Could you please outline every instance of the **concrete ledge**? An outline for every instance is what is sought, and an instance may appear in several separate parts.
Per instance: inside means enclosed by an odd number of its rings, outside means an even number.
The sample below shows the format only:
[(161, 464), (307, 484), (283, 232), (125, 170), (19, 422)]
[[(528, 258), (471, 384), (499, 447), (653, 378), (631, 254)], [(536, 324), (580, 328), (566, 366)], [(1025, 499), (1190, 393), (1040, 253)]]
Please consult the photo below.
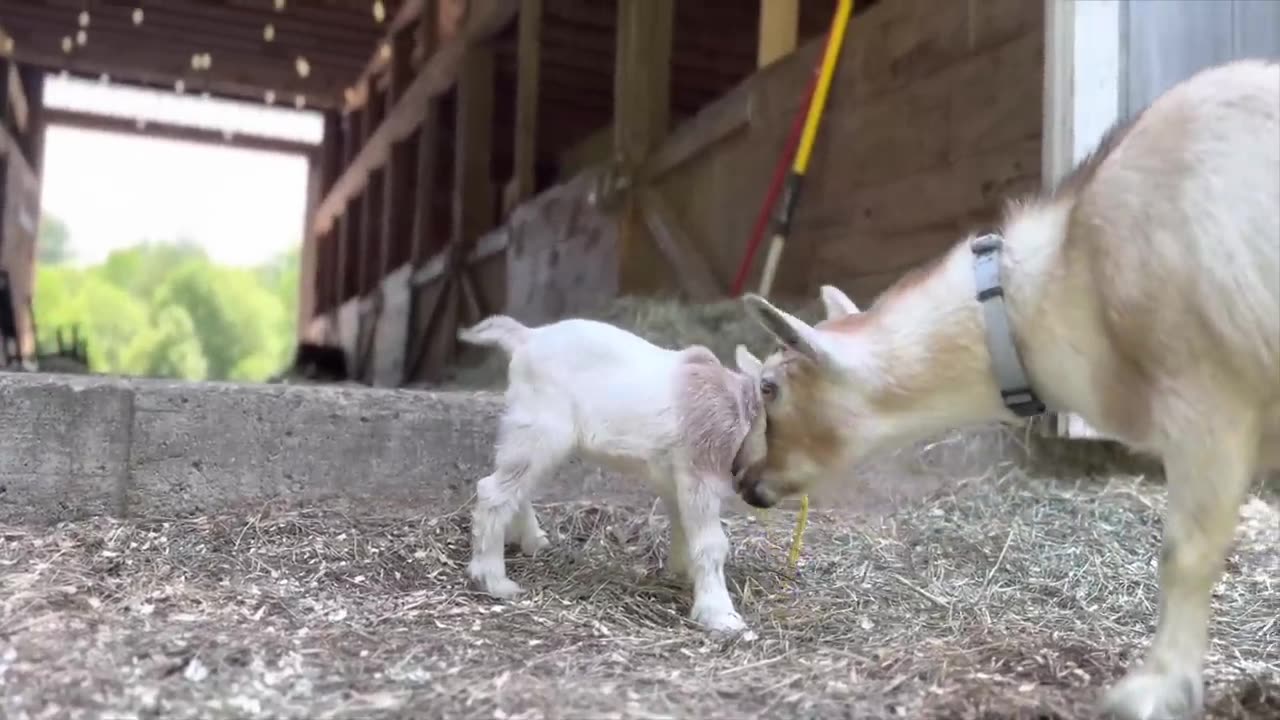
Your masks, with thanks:
[[(0, 441), (0, 522), (51, 522), (107, 513), (119, 516), (162, 517), (255, 506), (274, 499), (289, 503), (350, 502), (367, 512), (382, 509), (443, 512), (460, 506), (470, 498), (476, 480), (491, 471), (494, 434), (503, 399), (500, 393), (431, 392), (314, 386), (187, 383), (78, 376), (16, 373), (0, 375), (0, 415), (5, 435)], [(539, 495), (547, 500), (618, 488), (618, 480), (579, 463), (571, 463)]]

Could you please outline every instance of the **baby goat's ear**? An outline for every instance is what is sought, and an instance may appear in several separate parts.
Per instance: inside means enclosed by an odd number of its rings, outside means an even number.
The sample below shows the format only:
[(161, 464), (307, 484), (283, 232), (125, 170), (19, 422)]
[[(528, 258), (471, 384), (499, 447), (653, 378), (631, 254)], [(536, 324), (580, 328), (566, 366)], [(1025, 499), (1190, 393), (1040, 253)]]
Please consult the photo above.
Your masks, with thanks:
[(753, 377), (758, 377), (762, 366), (762, 362), (750, 352), (745, 345), (739, 344), (735, 350), (735, 358), (738, 369), (742, 372)]
[(820, 289), (820, 296), (826, 312), (826, 319), (830, 320), (859, 313), (859, 309), (856, 305), (847, 295), (837, 288), (831, 285), (823, 285)]
[(759, 322), (784, 345), (809, 358), (820, 366), (830, 367), (835, 365), (820, 336), (815, 329), (801, 320), (777, 308), (759, 295), (749, 293), (743, 296), (748, 309)]

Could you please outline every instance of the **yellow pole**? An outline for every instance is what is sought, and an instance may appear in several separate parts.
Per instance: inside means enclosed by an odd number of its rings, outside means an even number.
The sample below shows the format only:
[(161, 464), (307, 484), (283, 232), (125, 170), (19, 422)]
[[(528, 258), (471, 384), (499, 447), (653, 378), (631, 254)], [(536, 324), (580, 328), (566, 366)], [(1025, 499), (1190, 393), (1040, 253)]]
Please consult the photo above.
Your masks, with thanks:
[[(768, 298), (786, 238), (789, 234), (791, 221), (801, 185), (808, 168), (833, 77), (853, 8), (853, 0), (840, 0), (825, 49), (814, 94), (807, 112), (801, 138), (784, 189), (782, 202), (774, 223), (775, 228), (763, 271), (759, 294)], [(800, 513), (794, 533), (788, 559), (789, 568), (794, 572), (798, 564), (809, 513), (809, 498), (807, 494), (802, 496)]]
[(784, 246), (801, 183), (807, 171), (837, 62), (853, 7), (853, 0), (840, 0), (828, 42), (825, 48), (819, 76), (812, 101), (808, 109), (800, 142), (783, 193), (783, 198), (763, 270), (759, 293), (763, 298), (769, 295)]

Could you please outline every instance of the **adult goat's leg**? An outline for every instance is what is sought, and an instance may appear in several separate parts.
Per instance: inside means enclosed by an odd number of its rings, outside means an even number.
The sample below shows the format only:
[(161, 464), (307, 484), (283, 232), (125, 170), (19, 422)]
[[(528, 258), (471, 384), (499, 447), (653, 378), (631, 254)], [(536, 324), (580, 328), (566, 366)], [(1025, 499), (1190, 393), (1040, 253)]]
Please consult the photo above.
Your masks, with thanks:
[(1180, 720), (1201, 715), (1203, 708), (1202, 664), (1207, 647), (1212, 587), (1220, 577), (1225, 556), (1233, 540), (1238, 521), (1239, 508), (1255, 471), (1258, 437), (1256, 417), (1233, 417), (1224, 422), (1199, 424), (1198, 433), (1186, 435), (1184, 446), (1173, 442), (1165, 456), (1168, 501), (1159, 566), (1159, 614), (1157, 630), (1143, 662), (1107, 693), (1103, 707), (1110, 715), (1128, 720)]

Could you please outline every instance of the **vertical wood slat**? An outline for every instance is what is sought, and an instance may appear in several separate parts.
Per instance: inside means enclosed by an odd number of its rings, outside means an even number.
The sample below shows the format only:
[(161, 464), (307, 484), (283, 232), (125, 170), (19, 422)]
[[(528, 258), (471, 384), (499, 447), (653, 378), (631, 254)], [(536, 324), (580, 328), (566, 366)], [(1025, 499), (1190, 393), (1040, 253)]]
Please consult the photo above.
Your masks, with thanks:
[[(418, 133), (415, 193), (412, 201), (413, 211), (409, 257), (413, 267), (419, 267), (428, 260), (427, 250), (431, 245), (434, 222), (434, 197), (436, 189), (436, 167), (438, 155), (439, 101), (432, 97), (427, 103)], [(422, 46), (424, 59), (432, 57), (437, 46), (438, 9), (436, 0), (424, 0), (417, 28), (418, 43)]]
[[(353, 209), (358, 205), (348, 200), (337, 224), (338, 259), (335, 307), (340, 306), (356, 292), (352, 281), (354, 260), (358, 241), (358, 221), (353, 215)], [(342, 168), (348, 168), (359, 151), (363, 135), (360, 123), (361, 114), (353, 112), (345, 115), (341, 118), (342, 136)]]
[[(339, 273), (342, 234), (335, 225), (318, 238), (317, 278), (316, 313), (323, 313), (335, 309), (338, 303), (340, 280)], [(335, 111), (327, 111), (324, 117), (324, 132), (322, 146), (322, 172), (321, 197), (327, 194), (343, 169), (343, 132), (341, 115)]]
[[(382, 170), (378, 169), (368, 173), (363, 191), (359, 194), (360, 218), (356, 256), (357, 280), (355, 296), (362, 297), (372, 288), (371, 278), (376, 272), (380, 262), (376, 256), (379, 247), (377, 238), (380, 234), (381, 206), (379, 192)], [(361, 145), (365, 143), (380, 123), (384, 109), (377, 88), (370, 82), (366, 90), (368, 100), (359, 112), (361, 119)]]
[[(670, 123), (670, 68), (674, 14), (674, 0), (617, 0), (617, 27), (614, 90), (614, 150), (624, 172), (632, 172), (643, 165), (664, 139)], [(618, 239), (618, 286), (620, 292), (645, 294), (662, 289), (667, 263), (649, 239), (633, 194), (628, 193), (623, 210), (619, 216)]]
[(435, 100), (430, 100), (419, 131), (416, 169), (417, 179), (415, 193), (412, 233), (411, 261), (416, 268), (429, 261), (428, 251), (432, 246), (435, 227), (435, 202), (439, 136), (439, 103)]
[(463, 57), (459, 75), (455, 121), (455, 148), (453, 202), (453, 242), (458, 250), (476, 241), (490, 226), (493, 220), (493, 197), (491, 176), (493, 137), (495, 67), (494, 47), (492, 41), (483, 41), (469, 47)]
[[(392, 146), (388, 156), (383, 191), (384, 198), (381, 261), (381, 274), (383, 278), (409, 257), (408, 245), (412, 242), (407, 226), (411, 221), (409, 187), (409, 172), (414, 160), (407, 152), (412, 143), (401, 142)], [(415, 38), (414, 27), (406, 27), (399, 32), (394, 39), (389, 71), (387, 102), (387, 114), (402, 95), (412, 78), (411, 56)]]
[(762, 68), (793, 52), (797, 45), (799, 26), (799, 0), (760, 0), (758, 49), (757, 50), (757, 66)]
[(518, 17), (517, 88), (515, 123), (513, 189), (505, 209), (509, 210), (532, 196), (536, 190), (535, 168), (537, 156), (538, 118), (539, 93), (541, 62), (541, 37), (543, 10), (543, 0), (523, 0)]

